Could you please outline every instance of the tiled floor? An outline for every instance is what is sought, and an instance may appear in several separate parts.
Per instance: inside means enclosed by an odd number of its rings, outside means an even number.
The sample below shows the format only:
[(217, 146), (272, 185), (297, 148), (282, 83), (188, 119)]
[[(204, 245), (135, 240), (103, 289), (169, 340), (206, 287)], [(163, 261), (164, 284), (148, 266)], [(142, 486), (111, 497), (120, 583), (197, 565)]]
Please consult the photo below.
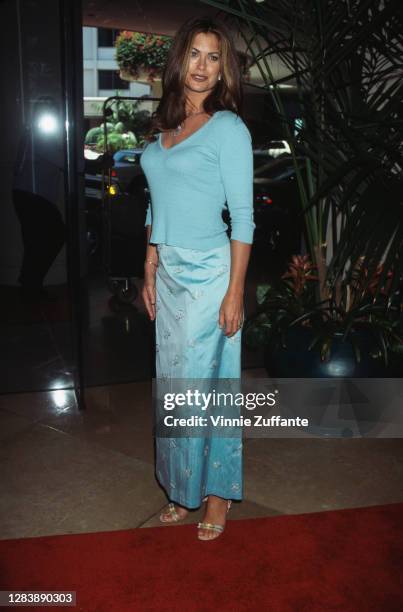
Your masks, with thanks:
[[(3, 339), (0, 379), (0, 465), (2, 492), (0, 499), (0, 539), (154, 526), (166, 501), (165, 495), (155, 480), (151, 409), (151, 384), (153, 356), (152, 331), (139, 298), (131, 305), (118, 304), (108, 291), (105, 279), (95, 275), (88, 281), (87, 306), (83, 315), (86, 411), (78, 411), (71, 386), (72, 372), (70, 312), (65, 296), (30, 310), (19, 302), (14, 289), (0, 288), (0, 325)], [(228, 520), (361, 506), (403, 501), (403, 439), (244, 439), (244, 502), (233, 504)], [(244, 349), (243, 356), (244, 377), (263, 377), (261, 352)], [(253, 310), (256, 284), (267, 276), (265, 270), (253, 268), (247, 285), (246, 312)], [(189, 514), (185, 522), (197, 522), (203, 514), (201, 510)]]
[[(0, 502), (0, 539), (154, 526), (159, 525), (158, 516), (167, 499), (154, 478), (154, 455), (151, 412), (151, 385), (148, 381), (91, 388), (86, 391), (86, 412), (77, 411), (72, 391), (57, 390), (43, 393), (0, 395), (0, 475), (3, 491)], [(244, 439), (244, 501), (233, 505), (228, 520), (373, 505), (403, 501), (403, 440), (399, 439)], [(185, 522), (195, 522), (203, 516), (201, 510), (190, 513)]]

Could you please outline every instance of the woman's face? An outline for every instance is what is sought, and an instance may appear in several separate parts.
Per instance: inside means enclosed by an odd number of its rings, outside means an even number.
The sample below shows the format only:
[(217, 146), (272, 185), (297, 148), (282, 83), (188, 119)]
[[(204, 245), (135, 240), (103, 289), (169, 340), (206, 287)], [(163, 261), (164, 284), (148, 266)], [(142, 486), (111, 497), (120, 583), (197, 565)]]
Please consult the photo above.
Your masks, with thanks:
[(189, 66), (185, 81), (185, 87), (192, 91), (201, 93), (213, 89), (217, 82), (221, 66), (220, 43), (219, 39), (214, 33), (199, 33), (193, 38), (192, 47), (190, 53)]

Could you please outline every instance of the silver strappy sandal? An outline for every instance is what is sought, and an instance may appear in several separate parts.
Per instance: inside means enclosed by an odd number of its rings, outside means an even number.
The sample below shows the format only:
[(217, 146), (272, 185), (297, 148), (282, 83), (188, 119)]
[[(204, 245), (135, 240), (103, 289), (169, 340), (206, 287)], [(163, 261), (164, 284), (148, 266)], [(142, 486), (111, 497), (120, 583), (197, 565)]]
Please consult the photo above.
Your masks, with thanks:
[[(213, 540), (220, 536), (225, 529), (225, 525), (214, 524), (202, 522), (199, 522), (197, 526), (198, 530), (203, 529), (213, 531), (217, 534), (213, 537), (201, 537), (199, 532), (198, 535), (198, 539), (204, 541)], [(228, 514), (233, 500), (227, 500), (227, 514)]]
[[(162, 523), (169, 523), (178, 522), (184, 519), (185, 517), (180, 517), (173, 502), (170, 502), (167, 507), (167, 509), (163, 512), (161, 514), (159, 518)], [(205, 496), (202, 501), (205, 502), (208, 500), (208, 496)], [(168, 514), (169, 515), (169, 519), (164, 519), (163, 516)]]
[[(184, 517), (179, 516), (175, 507), (174, 503), (170, 502), (167, 507), (167, 509), (163, 512), (161, 514), (159, 518), (162, 523), (169, 523), (178, 522), (184, 519), (185, 515)], [(164, 519), (163, 516), (168, 514), (171, 517), (168, 519)]]

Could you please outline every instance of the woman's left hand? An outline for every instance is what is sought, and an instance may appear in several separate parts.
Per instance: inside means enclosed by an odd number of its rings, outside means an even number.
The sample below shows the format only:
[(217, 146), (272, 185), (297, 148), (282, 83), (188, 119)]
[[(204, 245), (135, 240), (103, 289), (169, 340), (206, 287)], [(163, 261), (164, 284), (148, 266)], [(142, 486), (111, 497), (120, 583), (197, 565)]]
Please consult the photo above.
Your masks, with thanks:
[(219, 324), (225, 335), (229, 337), (233, 335), (241, 328), (243, 321), (243, 292), (235, 292), (227, 291), (222, 302), (219, 313)]

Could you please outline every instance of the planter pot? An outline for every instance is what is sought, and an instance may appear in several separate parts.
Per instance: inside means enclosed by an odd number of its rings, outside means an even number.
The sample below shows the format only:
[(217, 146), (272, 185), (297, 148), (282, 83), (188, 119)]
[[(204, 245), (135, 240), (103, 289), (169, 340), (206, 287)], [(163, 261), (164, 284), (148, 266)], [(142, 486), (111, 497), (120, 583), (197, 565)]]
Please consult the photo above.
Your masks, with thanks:
[[(395, 377), (394, 368), (386, 368), (381, 358), (372, 358), (371, 353), (376, 345), (370, 330), (361, 330), (354, 332), (355, 340), (360, 349), (361, 361), (357, 363), (351, 342), (347, 340), (343, 343), (341, 332), (333, 338), (329, 361), (321, 362), (319, 350), (315, 347), (309, 352), (308, 348), (313, 338), (312, 329), (301, 327), (289, 328), (286, 338), (287, 349), (274, 350), (268, 346), (265, 353), (265, 366), (269, 377), (278, 378), (378, 378)], [(314, 408), (310, 402), (310, 389), (314, 390), (314, 386), (301, 384), (301, 388), (297, 388), (298, 400), (289, 404), (285, 401), (286, 416), (308, 418), (310, 424), (302, 429), (314, 436), (331, 437), (346, 437), (371, 435), (371, 431), (382, 421), (382, 415), (385, 407), (382, 402), (368, 410), (368, 405), (356, 406), (353, 411), (355, 424), (343, 407), (343, 402), (338, 406), (328, 406), (325, 400), (323, 405), (315, 403)]]
[(139, 67), (137, 71), (137, 76), (135, 76), (127, 70), (120, 69), (120, 77), (122, 80), (141, 82), (149, 84), (160, 78), (160, 76), (158, 75), (151, 76), (150, 70), (144, 67)]
[(333, 377), (372, 378), (394, 376), (390, 368), (386, 368), (382, 357), (374, 358), (371, 353), (376, 345), (372, 333), (368, 330), (359, 330), (352, 333), (361, 352), (361, 361), (357, 363), (352, 344), (349, 340), (342, 342), (342, 333), (337, 333), (332, 342), (330, 357), (328, 361), (321, 362), (319, 350), (316, 346), (310, 350), (307, 350), (313, 338), (313, 332), (309, 327), (291, 327), (286, 334), (286, 347), (275, 350), (269, 345), (265, 350), (265, 367), (269, 376), (284, 378), (329, 378)]

